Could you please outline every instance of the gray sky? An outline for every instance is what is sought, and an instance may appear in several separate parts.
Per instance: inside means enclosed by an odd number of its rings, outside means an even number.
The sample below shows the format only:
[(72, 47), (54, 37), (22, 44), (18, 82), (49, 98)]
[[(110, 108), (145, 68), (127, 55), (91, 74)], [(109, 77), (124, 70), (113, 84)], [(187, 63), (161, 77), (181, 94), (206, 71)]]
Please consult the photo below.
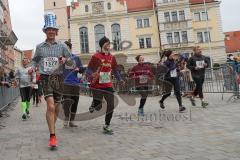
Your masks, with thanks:
[[(42, 42), (44, 40), (45, 36), (43, 32), (42, 33), (42, 28), (44, 24), (43, 21), (43, 13), (44, 15), (43, 8), (43, 0), (9, 0), (10, 9), (13, 28), (13, 29), (16, 34), (18, 38), (18, 41), (16, 45), (19, 48), (23, 50), (34, 49), (37, 44)], [(240, 0), (222, 0), (221, 7), (221, 11), (223, 26), (223, 32), (235, 30), (240, 30), (240, 19), (239, 17), (240, 13), (239, 8), (240, 4)]]

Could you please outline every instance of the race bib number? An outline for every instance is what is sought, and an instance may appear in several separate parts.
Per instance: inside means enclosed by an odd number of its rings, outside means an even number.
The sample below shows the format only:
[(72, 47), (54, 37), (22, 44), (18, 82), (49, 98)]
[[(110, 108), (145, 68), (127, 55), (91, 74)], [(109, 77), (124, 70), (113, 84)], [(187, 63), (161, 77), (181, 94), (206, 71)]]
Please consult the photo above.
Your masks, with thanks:
[(175, 69), (170, 71), (170, 76), (173, 77), (177, 77), (177, 70)]
[(196, 61), (196, 67), (200, 68), (204, 68), (204, 66), (205, 62), (203, 61)]
[(100, 72), (99, 79), (99, 84), (102, 84), (111, 82), (110, 76), (111, 78), (111, 73), (109, 72)]
[(148, 77), (146, 75), (143, 75), (139, 76), (139, 82), (140, 84), (144, 84), (148, 82)]
[(49, 72), (53, 71), (58, 68), (59, 64), (58, 59), (57, 57), (46, 57), (48, 58), (44, 58), (44, 70), (45, 72)]

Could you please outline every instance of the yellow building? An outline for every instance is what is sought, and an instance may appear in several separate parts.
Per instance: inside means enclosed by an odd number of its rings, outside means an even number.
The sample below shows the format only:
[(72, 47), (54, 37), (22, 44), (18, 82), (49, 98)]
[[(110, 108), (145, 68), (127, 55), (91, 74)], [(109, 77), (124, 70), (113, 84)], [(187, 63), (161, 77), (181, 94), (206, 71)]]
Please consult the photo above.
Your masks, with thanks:
[(192, 15), (192, 24), (193, 28), (195, 45), (200, 45), (203, 49), (203, 53), (208, 56), (212, 59), (213, 63), (222, 63), (226, 62), (226, 56), (224, 40), (224, 34), (222, 30), (222, 24), (220, 12), (220, 2), (218, 1), (210, 0), (206, 1), (205, 6), (203, 0), (195, 1), (197, 0), (191, 2), (190, 7)]
[[(75, 54), (79, 54), (84, 64), (87, 64), (90, 58), (99, 48), (99, 40), (104, 36), (108, 37), (111, 42), (112, 53), (120, 57), (125, 57), (121, 63), (136, 63), (135, 59), (134, 59), (137, 54), (141, 54), (145, 57), (146, 61), (155, 62), (159, 60), (158, 55), (160, 46), (158, 33), (157, 20), (153, 7), (153, 0), (107, 0), (103, 1), (89, 0), (80, 0), (71, 11), (70, 25), (71, 41), (73, 44), (73, 51)], [(136, 3), (140, 3), (137, 6)]]

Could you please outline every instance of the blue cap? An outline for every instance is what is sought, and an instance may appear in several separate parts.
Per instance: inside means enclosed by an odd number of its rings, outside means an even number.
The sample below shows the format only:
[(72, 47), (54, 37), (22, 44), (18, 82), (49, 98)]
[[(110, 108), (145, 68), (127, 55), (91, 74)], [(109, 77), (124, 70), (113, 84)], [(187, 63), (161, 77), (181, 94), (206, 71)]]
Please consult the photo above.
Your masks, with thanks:
[(60, 29), (56, 26), (56, 15), (52, 12), (47, 12), (44, 14), (44, 18), (45, 24), (43, 28), (43, 31), (44, 33), (46, 29), (51, 28), (58, 30)]

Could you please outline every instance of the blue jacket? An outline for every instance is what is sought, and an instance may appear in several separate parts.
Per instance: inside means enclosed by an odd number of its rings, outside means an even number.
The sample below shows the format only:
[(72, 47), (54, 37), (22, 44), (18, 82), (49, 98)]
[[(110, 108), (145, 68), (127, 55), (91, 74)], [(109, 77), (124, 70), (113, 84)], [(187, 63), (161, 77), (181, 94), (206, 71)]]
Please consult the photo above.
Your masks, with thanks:
[[(79, 85), (81, 80), (82, 79), (79, 79), (77, 75), (80, 71), (80, 73), (83, 73), (85, 69), (83, 66), (81, 61), (79, 57), (73, 54), (72, 54), (69, 60), (67, 60), (67, 61), (64, 65), (64, 73), (63, 71), (64, 77), (64, 84), (73, 85)], [(79, 72), (77, 71), (74, 70), (77, 68), (81, 69), (80, 70)]]

